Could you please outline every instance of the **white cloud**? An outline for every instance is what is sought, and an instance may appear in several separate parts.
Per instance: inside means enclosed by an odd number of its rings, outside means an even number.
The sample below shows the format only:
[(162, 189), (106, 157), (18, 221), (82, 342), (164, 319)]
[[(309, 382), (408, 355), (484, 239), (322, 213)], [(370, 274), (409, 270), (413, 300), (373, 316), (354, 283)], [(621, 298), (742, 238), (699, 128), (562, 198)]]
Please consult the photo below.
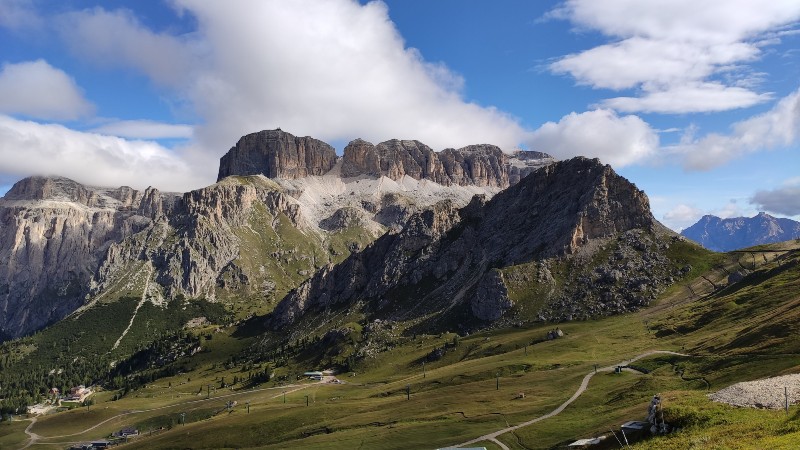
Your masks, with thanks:
[[(90, 60), (135, 67), (154, 80), (179, 90), (202, 119), (194, 131), (193, 151), (217, 156), (232, 146), (242, 134), (278, 127), (299, 135), (309, 135), (329, 141), (361, 137), (375, 142), (392, 138), (416, 138), (436, 149), (489, 142), (511, 150), (524, 140), (525, 131), (515, 119), (496, 109), (468, 102), (461, 97), (462, 78), (441, 64), (426, 62), (417, 50), (407, 47), (389, 17), (386, 5), (377, 1), (363, 5), (351, 0), (313, 1), (258, 1), (216, 2), (177, 0), (178, 7), (198, 18), (198, 29), (189, 36), (176, 37), (153, 32), (127, 14), (96, 9), (71, 15), (66, 38)], [(189, 59), (173, 58), (177, 55), (190, 55)]]
[[(551, 63), (550, 68), (554, 73), (571, 75), (581, 84), (614, 90), (637, 89), (643, 98), (624, 97), (609, 100), (603, 105), (629, 112), (638, 111), (676, 113), (725, 110), (750, 106), (768, 99), (768, 95), (756, 93), (752, 89), (758, 79), (746, 70), (730, 72), (731, 68), (759, 59), (762, 47), (779, 42), (780, 33), (790, 33), (795, 30), (784, 28), (800, 19), (800, 3), (793, 1), (754, 2), (749, 0), (722, 0), (699, 2), (692, 0), (678, 0), (658, 2), (644, 2), (637, 0), (567, 0), (548, 17), (571, 20), (577, 27), (599, 31), (615, 41), (563, 57)], [(723, 74), (727, 85), (713, 78)]]
[(180, 158), (156, 143), (145, 141), (132, 141), (110, 136), (74, 131), (60, 125), (50, 124), (45, 125), (29, 121), (22, 121), (0, 114), (0, 172), (7, 179), (15, 176), (19, 178), (32, 175), (58, 175), (67, 177), (83, 183), (102, 186), (115, 186), (126, 185), (138, 188), (153, 186), (162, 190), (183, 191), (208, 184), (208, 180), (202, 178)]
[(197, 49), (191, 45), (190, 41), (165, 33), (155, 33), (145, 28), (131, 12), (124, 10), (110, 12), (99, 8), (69, 12), (59, 17), (58, 26), (64, 41), (76, 56), (88, 59), (99, 65), (107, 67), (130, 67), (140, 70), (158, 84), (174, 87), (181, 87), (186, 81), (192, 65), (192, 57)]
[(742, 217), (748, 215), (735, 200), (731, 200), (722, 207), (717, 209), (710, 212), (710, 214), (721, 218), (727, 218)]
[(684, 167), (694, 170), (707, 170), (721, 165), (733, 159), (758, 151), (786, 147), (800, 141), (800, 88), (782, 99), (769, 111), (735, 123), (731, 127), (731, 132), (727, 134), (712, 133), (698, 139), (693, 136), (694, 129), (689, 131), (680, 144), (666, 148), (669, 153), (683, 158)]
[(72, 78), (62, 71), (49, 65), (45, 60), (40, 60), (24, 62), (13, 64), (4, 64), (0, 73), (0, 113), (11, 114), (18, 114), (41, 119), (71, 120), (92, 113), (93, 107), (84, 97), (80, 89)]
[(770, 190), (761, 190), (756, 192), (750, 200), (750, 203), (756, 205), (759, 210), (766, 211), (773, 213), (791, 216), (800, 215), (800, 177), (795, 179), (787, 180), (784, 185), (778, 188)]
[(649, 112), (672, 113), (711, 112), (722, 111), (751, 106), (769, 99), (771, 95), (765, 94), (758, 94), (748, 89), (737, 87), (726, 86), (719, 83), (687, 83), (680, 86), (674, 87), (666, 91), (649, 92), (641, 97), (620, 97), (603, 100), (600, 105), (624, 112)]
[(670, 228), (679, 232), (695, 223), (704, 215), (703, 211), (695, 207), (684, 204), (679, 204), (674, 207), (663, 215), (663, 223)]
[(42, 21), (29, 0), (0, 0), (0, 26), (15, 31), (27, 30), (39, 28), (42, 24)]
[(532, 149), (547, 152), (558, 158), (567, 158), (579, 155), (599, 158), (604, 162), (616, 167), (620, 167), (644, 160), (650, 157), (659, 145), (658, 133), (639, 117), (632, 115), (619, 117), (613, 110), (599, 109), (578, 114), (574, 112), (562, 117), (558, 123), (548, 122), (532, 133), (527, 142)]
[(168, 139), (172, 138), (187, 139), (192, 137), (193, 129), (192, 125), (164, 123), (148, 120), (122, 120), (104, 124), (98, 127), (93, 128), (90, 132), (127, 138), (140, 139)]

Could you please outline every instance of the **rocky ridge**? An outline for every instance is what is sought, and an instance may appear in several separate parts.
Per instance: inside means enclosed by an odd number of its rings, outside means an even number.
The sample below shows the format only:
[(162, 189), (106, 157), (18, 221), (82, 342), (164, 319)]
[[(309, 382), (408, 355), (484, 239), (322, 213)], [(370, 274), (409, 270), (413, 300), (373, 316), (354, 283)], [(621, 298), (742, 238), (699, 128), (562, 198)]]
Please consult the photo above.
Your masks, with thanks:
[(359, 219), (373, 234), (380, 235), (387, 229), (399, 229), (410, 216), (443, 200), (450, 200), (460, 207), (466, 205), (475, 194), (482, 194), (490, 197), (539, 168), (552, 163), (554, 159), (545, 153), (530, 151), (518, 151), (508, 155), (493, 145), (476, 145), (436, 152), (419, 141), (394, 139), (374, 145), (361, 139), (354, 140), (345, 147), (343, 156), (337, 157), (329, 145), (308, 137), (299, 138), (279, 129), (262, 131), (245, 136), (220, 160), (219, 181), (226, 176), (260, 174), (270, 177), (298, 201), (309, 224), (325, 231), (336, 231), (331, 225), (347, 223), (338, 219), (344, 214)]
[(0, 202), (0, 312), (0, 332), (8, 336), (18, 336), (39, 328), (62, 318), (82, 304), (99, 264), (111, 245), (144, 230), (160, 217), (180, 207), (180, 198), (173, 194), (163, 193), (151, 188), (139, 191), (126, 187), (111, 189), (84, 186), (69, 179), (57, 177), (31, 177), (16, 183)]
[[(456, 208), (466, 205), (475, 194), (491, 196), (533, 169), (553, 162), (547, 155), (527, 151), (511, 157), (492, 146), (476, 146), (437, 153), (417, 141), (390, 141), (373, 146), (363, 141), (353, 142), (341, 158), (330, 145), (309, 137), (296, 137), (279, 129), (246, 135), (220, 160), (219, 183), (184, 194), (164, 194), (155, 189), (96, 188), (58, 177), (32, 177), (18, 182), (0, 202), (0, 311), (0, 331), (2, 338), (24, 335), (95, 303), (97, 298), (142, 297), (162, 305), (177, 298), (235, 299), (261, 305), (280, 298), (323, 265), (345, 258), (388, 230), (398, 232), (412, 215), (423, 211), (440, 201), (448, 202)], [(358, 162), (356, 147), (361, 149), (362, 162)]]
[(417, 140), (391, 140), (375, 145), (360, 139), (349, 142), (344, 151), (341, 173), (343, 177), (353, 177), (364, 175), (375, 177), (387, 177), (393, 180), (399, 180), (406, 176), (419, 180), (429, 180), (445, 186), (456, 185), (464, 186), (471, 185), (504, 188), (516, 183), (531, 172), (553, 161), (549, 155), (540, 152), (518, 151), (510, 155), (505, 153), (498, 147), (491, 145), (472, 145), (458, 149), (450, 148), (437, 152)]
[(244, 136), (221, 158), (217, 182), (230, 175), (253, 175), (260, 174), (275, 179), (295, 179), (328, 173), (341, 160), (340, 177), (347, 178), (366, 176), (378, 178), (383, 177), (398, 181), (407, 176), (417, 180), (429, 180), (442, 185), (467, 185), (496, 187), (502, 189), (514, 184), (533, 171), (554, 161), (551, 156), (541, 152), (518, 150), (511, 154), (504, 153), (499, 147), (492, 145), (472, 145), (458, 149), (450, 148), (437, 152), (417, 140), (389, 140), (376, 145), (360, 139), (353, 140), (345, 147), (343, 157), (338, 157), (331, 145), (309, 137), (297, 137), (279, 129), (262, 131)]
[[(462, 323), (491, 322), (527, 305), (514, 305), (514, 290), (523, 284), (544, 287), (546, 302), (531, 313), (539, 320), (566, 319), (618, 313), (643, 306), (682, 273), (664, 254), (673, 235), (653, 218), (646, 195), (611, 169), (595, 160), (576, 158), (547, 166), (489, 200), (479, 196), (461, 210), (451, 202), (440, 202), (431, 210), (413, 215), (400, 232), (384, 235), (363, 251), (352, 255), (339, 265), (324, 268), (282, 300), (270, 320), (274, 327), (281, 328), (300, 320), (328, 320), (328, 312), (357, 305), (371, 317), (387, 320), (406, 320), (423, 317), (456, 318)], [(586, 280), (573, 282), (567, 274), (560, 273), (568, 265), (581, 266)], [(607, 290), (586, 289), (604, 277), (607, 281)]]

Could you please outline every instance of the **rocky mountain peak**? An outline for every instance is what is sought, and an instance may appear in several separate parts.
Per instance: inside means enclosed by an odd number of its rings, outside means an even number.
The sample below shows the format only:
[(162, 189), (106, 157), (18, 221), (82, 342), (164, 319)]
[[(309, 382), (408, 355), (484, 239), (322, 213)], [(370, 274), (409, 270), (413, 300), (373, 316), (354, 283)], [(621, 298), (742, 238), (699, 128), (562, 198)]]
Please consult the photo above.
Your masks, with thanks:
[(397, 181), (407, 176), (417, 180), (429, 180), (444, 186), (452, 185), (503, 188), (516, 183), (522, 178), (536, 169), (554, 161), (551, 156), (541, 152), (517, 151), (509, 155), (496, 146), (485, 144), (468, 146), (457, 149), (450, 148), (437, 152), (420, 141), (393, 139), (375, 145), (362, 139), (355, 139), (346, 146), (342, 158), (337, 157), (333, 148), (324, 142), (308, 137), (299, 138), (277, 128), (243, 136), (237, 143), (220, 161), (218, 181), (228, 176), (262, 174), (270, 178), (289, 180), (328, 173), (341, 159), (340, 177), (347, 178), (365, 176), (377, 178), (384, 177)]
[(16, 182), (3, 198), (7, 200), (29, 200), (33, 201), (42, 200), (56, 200), (76, 202), (86, 204), (91, 194), (84, 186), (68, 178), (53, 176), (32, 176)]
[(279, 179), (290, 179), (301, 178), (314, 175), (322, 175), (331, 170), (337, 161), (337, 156), (334, 148), (325, 142), (309, 137), (297, 137), (279, 129), (274, 130), (266, 130), (244, 136), (220, 159), (220, 164), (217, 181), (232, 175), (256, 175), (261, 174), (270, 178)]
[[(541, 309), (540, 317), (551, 318), (605, 314), (633, 309), (645, 304), (676, 275), (663, 254), (666, 244), (662, 238), (670, 233), (653, 218), (646, 195), (634, 185), (597, 160), (578, 157), (549, 165), (488, 200), (478, 196), (461, 210), (442, 202), (432, 210), (412, 215), (399, 233), (387, 233), (361, 252), (353, 254), (339, 265), (322, 270), (282, 300), (272, 316), (272, 325), (279, 328), (302, 319), (307, 311), (328, 311), (347, 303), (363, 305), (364, 311), (384, 320), (405, 320), (428, 315), (431, 320), (447, 311), (472, 311), (459, 319), (465, 323), (471, 320), (496, 321), (513, 307), (510, 290), (521, 283), (541, 283), (543, 295), (554, 303)], [(596, 273), (590, 268), (576, 285), (557, 286), (549, 268), (574, 259), (576, 265), (605, 263)], [(596, 274), (614, 270), (638, 281), (638, 291), (632, 292), (623, 284), (609, 286), (603, 297), (584, 288), (592, 283)], [(603, 245), (616, 248), (608, 260), (594, 261), (594, 256)]]
[(419, 141), (394, 139), (374, 145), (361, 139), (356, 139), (345, 146), (341, 173), (343, 177), (353, 177), (363, 175), (378, 177), (384, 176), (394, 180), (399, 180), (406, 176), (419, 180), (430, 180), (442, 185), (481, 186), (504, 188), (517, 182), (522, 178), (536, 169), (553, 162), (552, 156), (539, 152), (528, 152), (518, 151), (510, 155), (505, 153), (497, 146), (485, 144), (468, 146), (457, 149), (450, 148), (437, 152)]

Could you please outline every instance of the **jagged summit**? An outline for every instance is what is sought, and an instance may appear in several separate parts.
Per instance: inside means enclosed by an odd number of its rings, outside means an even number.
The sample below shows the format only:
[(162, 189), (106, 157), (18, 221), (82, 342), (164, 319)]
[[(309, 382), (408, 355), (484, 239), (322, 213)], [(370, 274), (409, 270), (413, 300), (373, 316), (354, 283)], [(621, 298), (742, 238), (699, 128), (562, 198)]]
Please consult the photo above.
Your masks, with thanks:
[(262, 174), (270, 178), (294, 179), (306, 177), (312, 175), (321, 175), (329, 171), (337, 161), (337, 156), (333, 147), (326, 143), (310, 137), (297, 137), (280, 129), (257, 132), (244, 136), (221, 158), (217, 182), (231, 175), (253, 175)]
[[(477, 196), (467, 207), (458, 210), (452, 202), (441, 202), (432, 209), (412, 216), (399, 233), (384, 235), (363, 251), (354, 254), (337, 266), (323, 269), (287, 296), (275, 309), (272, 325), (279, 328), (300, 320), (327, 320), (326, 312), (356, 306), (372, 317), (391, 320), (458, 320), (461, 325), (476, 321), (493, 321), (505, 316), (520, 298), (519, 292), (538, 292), (530, 305), (519, 305), (541, 319), (564, 319), (625, 312), (645, 305), (681, 273), (664, 255), (672, 234), (652, 217), (646, 194), (598, 160), (579, 157), (551, 164), (488, 200)], [(558, 281), (566, 277), (574, 282)]]
[(274, 179), (294, 179), (327, 174), (341, 161), (340, 174), (343, 178), (366, 176), (378, 178), (383, 177), (398, 181), (407, 176), (417, 180), (429, 180), (445, 186), (455, 185), (505, 188), (516, 183), (522, 178), (538, 168), (553, 162), (552, 156), (540, 152), (518, 151), (509, 155), (496, 146), (485, 144), (468, 146), (458, 149), (447, 148), (438, 153), (420, 141), (392, 139), (375, 145), (362, 139), (355, 139), (346, 146), (342, 157), (337, 157), (332, 147), (324, 142), (308, 137), (300, 138), (278, 129), (258, 132), (242, 137), (232, 149), (221, 158), (218, 180), (231, 175), (248, 175), (261, 174)]

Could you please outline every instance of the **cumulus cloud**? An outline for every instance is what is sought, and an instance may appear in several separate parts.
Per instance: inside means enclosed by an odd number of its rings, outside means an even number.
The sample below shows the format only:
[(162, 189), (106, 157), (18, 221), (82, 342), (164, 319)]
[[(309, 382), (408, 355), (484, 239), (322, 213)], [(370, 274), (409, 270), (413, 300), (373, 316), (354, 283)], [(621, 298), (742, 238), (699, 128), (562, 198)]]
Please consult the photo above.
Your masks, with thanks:
[(22, 62), (14, 64), (4, 64), (0, 73), (0, 113), (11, 114), (18, 114), (40, 119), (71, 120), (84, 116), (92, 112), (93, 108), (92, 104), (85, 99), (80, 89), (72, 78), (62, 71), (52, 66), (42, 59), (34, 61)]
[(800, 215), (800, 178), (789, 180), (781, 187), (771, 190), (765, 190), (757, 191), (750, 200), (750, 203), (756, 205), (759, 210), (766, 211), (776, 214), (781, 214), (791, 216)]
[(532, 149), (545, 151), (559, 158), (567, 158), (580, 155), (600, 158), (604, 162), (616, 167), (620, 167), (644, 160), (650, 157), (659, 145), (658, 133), (637, 115), (619, 116), (613, 111), (604, 108), (578, 114), (574, 112), (563, 117), (557, 122), (547, 122), (532, 133), (527, 142)]
[(94, 133), (117, 136), (126, 138), (141, 139), (187, 139), (192, 137), (193, 129), (192, 125), (163, 123), (149, 120), (123, 120), (107, 123), (89, 130)]
[[(203, 123), (194, 129), (194, 151), (221, 154), (243, 134), (277, 127), (301, 135), (309, 135), (329, 141), (360, 137), (374, 141), (396, 138), (416, 138), (437, 149), (489, 142), (510, 149), (522, 142), (525, 132), (516, 119), (494, 108), (468, 102), (461, 94), (463, 79), (442, 64), (426, 61), (416, 49), (408, 48), (389, 17), (386, 5), (378, 1), (362, 5), (352, 0), (312, 1), (258, 1), (216, 2), (176, 0), (183, 13), (195, 15), (199, 29), (187, 36), (172, 36), (151, 31), (128, 14), (95, 9), (69, 15), (70, 32), (63, 37), (90, 60), (134, 67), (155, 80), (174, 87), (190, 102)], [(183, 59), (173, 55), (190, 55)]]
[(145, 28), (132, 13), (126, 10), (108, 11), (101, 8), (68, 12), (59, 17), (56, 22), (64, 41), (76, 56), (87, 59), (101, 66), (112, 67), (134, 68), (140, 70), (158, 84), (174, 87), (181, 87), (192, 67), (192, 57), (196, 50), (189, 40), (166, 33), (157, 33)]
[(680, 144), (666, 148), (669, 153), (681, 157), (685, 168), (693, 170), (707, 170), (721, 165), (731, 160), (757, 151), (780, 148), (795, 144), (800, 140), (800, 88), (782, 99), (769, 111), (732, 124), (730, 133), (726, 134), (712, 133), (696, 139), (691, 133), (686, 135)]
[(127, 185), (137, 188), (156, 187), (162, 190), (182, 191), (207, 185), (208, 181), (199, 176), (181, 159), (157, 143), (145, 141), (132, 141), (110, 136), (75, 131), (56, 124), (41, 124), (0, 115), (0, 172), (6, 175), (3, 179), (18, 178), (33, 175), (61, 175), (90, 185), (111, 186)]
[[(636, 0), (612, 0), (600, 2), (592, 0), (567, 0), (547, 17), (569, 20), (579, 28), (599, 31), (615, 41), (580, 52), (564, 56), (551, 63), (550, 70), (555, 73), (572, 75), (579, 84), (616, 90), (637, 89), (642, 98), (626, 97), (608, 100), (604, 105), (628, 112), (639, 111), (669, 113), (717, 111), (750, 106), (769, 99), (769, 95), (752, 91), (753, 75), (742, 69), (731, 75), (730, 68), (751, 62), (761, 57), (762, 47), (780, 42), (780, 34), (795, 31), (781, 28), (800, 20), (800, 3), (793, 1), (779, 1), (758, 3), (747, 0), (718, 0), (699, 3), (693, 0), (679, 0), (659, 2), (643, 2)], [(712, 78), (725, 73), (726, 85)]]

